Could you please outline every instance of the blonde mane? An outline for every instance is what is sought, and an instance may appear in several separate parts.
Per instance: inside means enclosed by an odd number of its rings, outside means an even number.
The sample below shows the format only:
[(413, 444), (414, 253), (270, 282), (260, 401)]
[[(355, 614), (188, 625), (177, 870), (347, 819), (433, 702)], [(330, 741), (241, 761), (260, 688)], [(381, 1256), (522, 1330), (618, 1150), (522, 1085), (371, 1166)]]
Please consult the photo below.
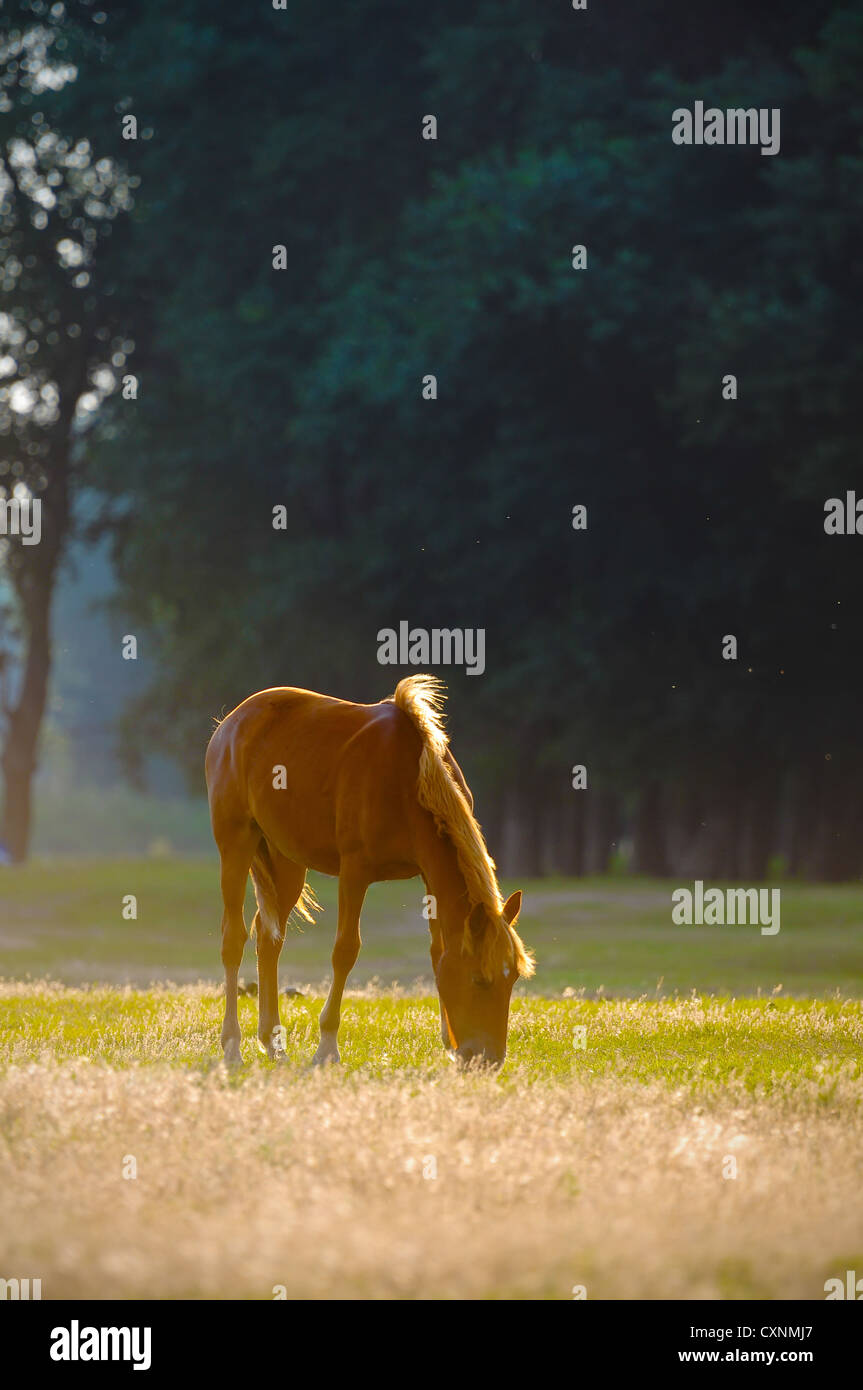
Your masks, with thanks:
[[(471, 904), (481, 904), (486, 910), (492, 929), (485, 933), (481, 965), (484, 973), (489, 974), (504, 964), (514, 966), (519, 976), (528, 977), (534, 973), (534, 962), (516, 930), (502, 916), (503, 900), (497, 880), (494, 862), (489, 855), (481, 829), (461, 789), (456, 782), (445, 759), (449, 741), (443, 723), (442, 707), (446, 696), (446, 687), (437, 677), (418, 673), (400, 681), (391, 699), (411, 720), (423, 739), (417, 786), (418, 800), (432, 815), (439, 832), (446, 835), (453, 845)], [(465, 929), (463, 951), (471, 951), (471, 934)]]

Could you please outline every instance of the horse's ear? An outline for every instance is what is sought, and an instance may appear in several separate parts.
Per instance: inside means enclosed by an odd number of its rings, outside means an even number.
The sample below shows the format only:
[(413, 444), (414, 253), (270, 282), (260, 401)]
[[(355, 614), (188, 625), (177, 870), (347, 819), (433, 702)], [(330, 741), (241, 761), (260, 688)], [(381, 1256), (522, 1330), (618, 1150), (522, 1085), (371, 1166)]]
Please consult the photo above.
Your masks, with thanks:
[(508, 925), (514, 925), (518, 918), (521, 909), (522, 901), (522, 890), (515, 890), (506, 901), (502, 909), (502, 916)]

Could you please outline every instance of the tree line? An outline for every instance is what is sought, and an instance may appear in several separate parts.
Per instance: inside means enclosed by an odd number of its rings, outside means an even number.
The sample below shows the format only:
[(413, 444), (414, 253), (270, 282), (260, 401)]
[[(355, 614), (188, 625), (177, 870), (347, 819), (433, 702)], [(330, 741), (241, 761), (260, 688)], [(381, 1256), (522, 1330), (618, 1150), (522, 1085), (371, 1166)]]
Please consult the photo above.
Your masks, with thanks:
[[(32, 281), (17, 276), (13, 320), (31, 324), (46, 382), (62, 372), (48, 350), (47, 267), (70, 282), (60, 320), (88, 324), (87, 349), (60, 331), (56, 348), (87, 371), (58, 393), (76, 408), (64, 425), (11, 420), (16, 457), (37, 437), (46, 500), (70, 448), (72, 489), (84, 480), (103, 496), (126, 631), (141, 632), (140, 695), (118, 720), (129, 765), (149, 747), (176, 757), (197, 790), (212, 718), (266, 684), (297, 684), (364, 701), (385, 696), (400, 674), (377, 663), (378, 630), (411, 625), (485, 630), (482, 678), (450, 670), (452, 739), (502, 867), (523, 872), (600, 872), (617, 855), (641, 872), (761, 878), (773, 864), (815, 879), (860, 875), (861, 538), (824, 531), (825, 503), (855, 487), (861, 421), (859, 332), (863, 18), (853, 5), (791, 3), (778, 14), (648, 2), (620, 15), (478, 2), (442, 3), (423, 22), (398, 2), (330, 7), (324, 24), (308, 0), (250, 18), (223, 0), (156, 0), (144, 9), (74, 4), (38, 19), (75, 59), (78, 78), (23, 99), (20, 60), (8, 82), (2, 146), (35, 140), (34, 116), (69, 143), (87, 139), (112, 215), (97, 215), (91, 194), (66, 216), (87, 256), (87, 285), (56, 254), (56, 234), (34, 225)], [(766, 159), (757, 147), (681, 147), (672, 141), (672, 111), (696, 104), (782, 110), (782, 151)], [(8, 621), (16, 662), (26, 661), (28, 619), (21, 602)], [(14, 225), (3, 227), (5, 256), (26, 265)], [(112, 375), (81, 412), (106, 356)], [(7, 841), (17, 812), (7, 775)], [(136, 397), (122, 398), (124, 373), (137, 377)], [(20, 5), (22, 34), (35, 22), (33, 6)], [(587, 788), (573, 788), (573, 766), (586, 767)]]

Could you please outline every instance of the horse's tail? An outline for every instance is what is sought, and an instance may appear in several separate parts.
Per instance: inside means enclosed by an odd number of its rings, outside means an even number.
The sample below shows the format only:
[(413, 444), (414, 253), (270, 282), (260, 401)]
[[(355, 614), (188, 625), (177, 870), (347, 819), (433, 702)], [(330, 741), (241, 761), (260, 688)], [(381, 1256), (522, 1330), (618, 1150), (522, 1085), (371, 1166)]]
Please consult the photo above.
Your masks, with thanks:
[(453, 845), (471, 903), (483, 905), (499, 931), (507, 934), (513, 960), (520, 975), (527, 976), (534, 974), (534, 965), (517, 932), (502, 917), (503, 900), (497, 880), (494, 862), (490, 856), (479, 824), (474, 815), (469, 801), (450, 769), (447, 759), (448, 739), (443, 723), (442, 706), (447, 694), (444, 684), (434, 676), (423, 674), (402, 679), (391, 698), (408, 716), (421, 735), (423, 744), (419, 765), (417, 794), (420, 805), (431, 813), (439, 832), (446, 835)]
[[(284, 924), (280, 919), (278, 894), (274, 876), (272, 861), (266, 839), (262, 838), (253, 858), (250, 870), (258, 907), (255, 922), (260, 921), (265, 931), (273, 938), (280, 936)], [(300, 896), (292, 910), (308, 924), (314, 924), (313, 910), (317, 910), (320, 906), (310, 885), (305, 881)], [(255, 934), (254, 922), (251, 934)]]

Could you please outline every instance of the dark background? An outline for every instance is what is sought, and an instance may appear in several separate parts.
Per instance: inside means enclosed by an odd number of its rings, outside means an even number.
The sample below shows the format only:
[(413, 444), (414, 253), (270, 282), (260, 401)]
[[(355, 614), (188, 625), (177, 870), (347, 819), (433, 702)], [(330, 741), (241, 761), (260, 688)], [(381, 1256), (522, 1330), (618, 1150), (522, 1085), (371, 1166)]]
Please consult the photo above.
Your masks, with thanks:
[[(406, 671), (377, 664), (377, 630), (396, 625), (486, 628), (486, 674), (447, 671), (453, 741), (495, 855), (506, 873), (601, 872), (614, 863), (652, 874), (853, 879), (861, 874), (861, 537), (824, 535), (824, 501), (860, 488), (863, 12), (846, 4), (597, 3), (578, 13), (563, 3), (293, 3), (151, 0), (146, 5), (9, 3), (2, 10), (3, 156), (0, 484), (24, 483), (44, 499), (43, 544), (5, 546), (0, 641), (6, 660), (4, 840), (13, 859), (26, 855), (40, 734), (64, 730), (74, 787), (124, 778), (136, 789), (177, 775), (197, 797), (212, 718), (267, 684), (297, 684), (358, 700), (380, 699)], [(781, 109), (781, 150), (674, 146), (670, 113), (694, 104)], [(110, 595), (109, 640), (85, 656), (83, 605)], [(134, 671), (119, 656), (123, 633), (140, 640)], [(572, 765), (587, 765), (588, 790), (571, 789)], [(588, 506), (587, 531), (571, 530), (574, 504)], [(138, 400), (121, 399), (121, 378), (137, 375)], [(587, 245), (588, 270), (571, 269), (574, 244)], [(739, 399), (721, 399), (725, 374), (737, 375)], [(438, 140), (420, 138), (424, 115), (437, 116)], [(738, 660), (722, 660), (724, 635), (737, 636)], [(437, 376), (438, 400), (421, 398), (425, 374)], [(287, 247), (287, 270), (273, 271), (273, 246)], [(288, 507), (287, 531), (271, 527), (277, 504)], [(67, 719), (50, 700), (65, 679)], [(123, 117), (132, 114), (138, 139), (123, 139)]]

